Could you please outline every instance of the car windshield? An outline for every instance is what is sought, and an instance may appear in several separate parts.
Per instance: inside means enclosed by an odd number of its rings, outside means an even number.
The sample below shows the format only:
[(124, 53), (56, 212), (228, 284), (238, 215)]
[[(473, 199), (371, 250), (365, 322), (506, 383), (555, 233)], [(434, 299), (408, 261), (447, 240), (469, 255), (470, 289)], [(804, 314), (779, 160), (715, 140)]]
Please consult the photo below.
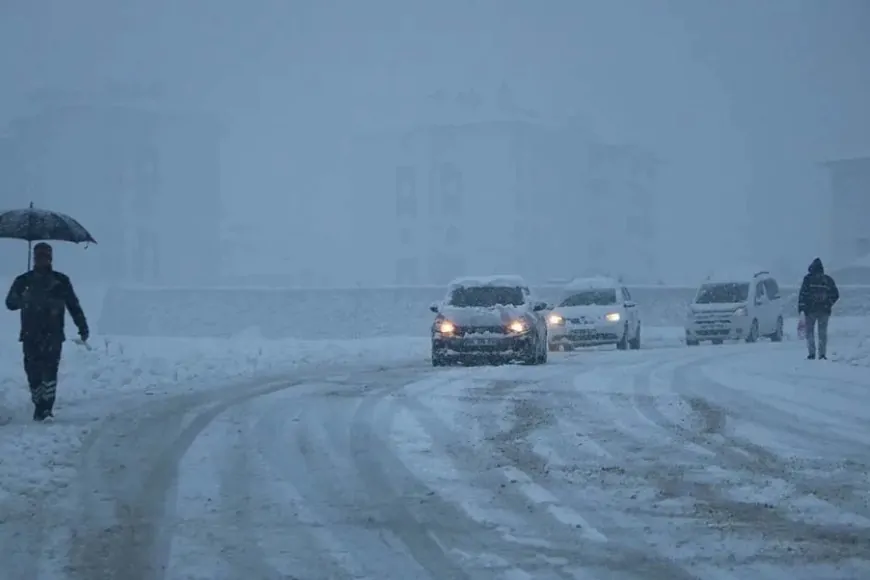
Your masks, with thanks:
[(517, 306), (524, 304), (525, 300), (522, 289), (518, 287), (482, 287), (463, 287), (455, 288), (451, 293), (449, 304), (455, 307), (492, 307), (500, 305)]
[(710, 304), (721, 303), (725, 304), (746, 302), (749, 292), (749, 283), (718, 283), (702, 285), (695, 301), (698, 304)]
[(594, 289), (570, 294), (561, 302), (560, 306), (565, 307), (598, 305), (599, 306), (606, 306), (616, 304), (617, 300), (616, 289)]

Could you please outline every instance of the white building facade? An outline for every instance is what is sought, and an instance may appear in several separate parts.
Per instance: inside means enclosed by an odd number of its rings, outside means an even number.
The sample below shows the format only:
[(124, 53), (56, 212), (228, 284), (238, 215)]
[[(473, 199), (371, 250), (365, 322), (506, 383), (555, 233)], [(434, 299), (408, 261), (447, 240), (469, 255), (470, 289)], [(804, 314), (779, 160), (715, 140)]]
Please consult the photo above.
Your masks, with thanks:
[(832, 255), (835, 263), (844, 266), (870, 254), (870, 223), (867, 218), (870, 214), (870, 156), (830, 161), (824, 164), (829, 172), (832, 209)]
[[(365, 149), (369, 159), (366, 176), (358, 182), (361, 214), (381, 216), (378, 231), (358, 231), (366, 246), (379, 248), (368, 256), (370, 281), (389, 279), (400, 285), (441, 284), (460, 274), (518, 273), (535, 282), (593, 273), (624, 275), (635, 279), (652, 280), (655, 275), (655, 179), (658, 162), (650, 153), (637, 147), (600, 144), (579, 127), (546, 125), (525, 121), (491, 121), (451, 125), (435, 125), (416, 128), (396, 138), (381, 134), (377, 145)], [(365, 193), (390, 188), (389, 207), (382, 196)], [(395, 215), (393, 228), (388, 227), (387, 215)]]

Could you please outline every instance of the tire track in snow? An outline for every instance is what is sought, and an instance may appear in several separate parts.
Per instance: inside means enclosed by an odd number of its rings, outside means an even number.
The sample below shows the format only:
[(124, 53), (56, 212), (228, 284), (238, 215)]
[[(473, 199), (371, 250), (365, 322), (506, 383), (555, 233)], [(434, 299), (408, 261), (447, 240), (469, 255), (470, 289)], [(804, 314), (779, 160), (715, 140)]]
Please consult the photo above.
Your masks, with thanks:
[(174, 496), (179, 462), (197, 437), (217, 417), (232, 407), (261, 396), (312, 382), (312, 378), (285, 380), (255, 385), (231, 385), (218, 391), (172, 397), (142, 407), (139, 412), (108, 419), (84, 446), (81, 481), (80, 522), (74, 529), (70, 560), (70, 573), (83, 580), (143, 580), (162, 579), (165, 575), (170, 551), (171, 533), (167, 526), (173, 517)]
[[(562, 568), (576, 557), (576, 542), (571, 542), (571, 550), (562, 550), (552, 547), (552, 539), (559, 530), (552, 524), (542, 524), (532, 502), (506, 484), (501, 473), (485, 466), (491, 459), (478, 456), (468, 463), (459, 459), (457, 455), (461, 450), (455, 441), (463, 438), (442, 423), (426, 421), (431, 412), (428, 408), (422, 418), (414, 404), (416, 398), (408, 392), (409, 388), (418, 388), (433, 392), (464, 379), (454, 374), (445, 381), (436, 382), (437, 387), (429, 382), (415, 383), (381, 393), (382, 402), (372, 402), (381, 409), (380, 419), (371, 423), (380, 427), (374, 437), (384, 442), (391, 439), (390, 424), (404, 413), (409, 413), (420, 430), (427, 434), (432, 453), (448, 466), (449, 471), (458, 474), (471, 489), (467, 497), (486, 498), (488, 506), (470, 505), (454, 493), (448, 495), (447, 505), (461, 504), (462, 508), (450, 507), (451, 513), (456, 513), (456, 521), (463, 519), (470, 522), (479, 530), (470, 537), (486, 538), (466, 559), (479, 565), (482, 553), (497, 561), (506, 577), (563, 578), (576, 578)], [(393, 453), (387, 466), (391, 473), (405, 473), (405, 481), (415, 481), (426, 487), (425, 483)], [(450, 553), (459, 554), (467, 551), (469, 537), (459, 529), (461, 540), (443, 540), (446, 548), (453, 543)], [(429, 494), (440, 495), (445, 493), (443, 486), (431, 486)], [(378, 457), (389, 457), (385, 452)]]
[[(691, 497), (704, 507), (697, 517), (730, 531), (762, 537), (768, 545), (777, 540), (792, 546), (781, 553), (744, 559), (742, 565), (768, 561), (780, 564), (810, 563), (819, 561), (844, 562), (854, 559), (870, 560), (870, 531), (849, 525), (826, 525), (801, 521), (771, 504), (743, 501), (732, 496), (747, 481), (724, 481), (717, 483), (687, 480), (683, 477), (664, 478), (660, 484), (674, 497)], [(637, 406), (652, 421), (674, 434), (680, 441), (704, 447), (715, 454), (716, 465), (736, 475), (751, 474), (769, 486), (773, 479), (807, 497), (821, 497), (848, 513), (864, 516), (865, 509), (856, 502), (820, 492), (822, 481), (801, 481), (793, 465), (759, 445), (735, 437), (728, 433), (728, 412), (696, 394), (680, 393), (693, 412), (696, 422), (695, 427), (686, 427), (664, 416), (655, 405), (656, 396), (651, 393), (651, 378), (648, 374), (636, 376)], [(698, 369), (713, 357), (707, 357), (692, 361), (688, 361), (671, 368), (665, 363), (661, 368), (670, 370), (673, 385), (693, 385), (692, 392), (714, 392), (724, 387), (705, 377)]]
[[(479, 448), (471, 448), (431, 411), (432, 406), (414, 398), (403, 399), (402, 403), (410, 408), (438, 443), (448, 449), (451, 456), (468, 472), (481, 471), (480, 457), (491, 457), (497, 460), (497, 475), (507, 492), (519, 497), (510, 503), (536, 515), (528, 523), (540, 537), (547, 538), (547, 546), (538, 550), (547, 557), (562, 561), (563, 574), (571, 573), (581, 577), (595, 570), (612, 575), (617, 572), (632, 575), (643, 569), (645, 577), (657, 577), (678, 579), (691, 578), (679, 565), (646, 550), (648, 542), (630, 538), (632, 533), (628, 528), (616, 525), (610, 514), (602, 513), (594, 503), (584, 499), (582, 493), (566, 494), (572, 501), (566, 501), (563, 490), (554, 491), (542, 458), (534, 453), (525, 438), (542, 423), (535, 418), (534, 402), (517, 391), (529, 383), (513, 382), (495, 382), (493, 386), (494, 392), (509, 398), (522, 409), (506, 432), (496, 416), (478, 417), (488, 438)], [(583, 506), (577, 512), (575, 505)], [(542, 396), (537, 392), (532, 398)]]

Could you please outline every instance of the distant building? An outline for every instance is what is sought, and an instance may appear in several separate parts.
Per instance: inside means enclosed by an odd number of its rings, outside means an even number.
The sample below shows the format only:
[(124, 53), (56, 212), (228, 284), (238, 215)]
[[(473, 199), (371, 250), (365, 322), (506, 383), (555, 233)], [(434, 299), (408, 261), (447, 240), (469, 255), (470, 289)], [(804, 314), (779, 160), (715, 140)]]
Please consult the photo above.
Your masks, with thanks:
[(89, 99), (82, 102), (63, 100), (12, 120), (6, 132), (5, 157), (14, 170), (0, 175), (4, 188), (12, 192), (7, 198), (22, 206), (31, 201), (38, 206), (70, 213), (89, 229), (99, 243), (94, 252), (76, 253), (66, 268), (110, 282), (169, 285), (216, 282), (220, 274), (220, 223), (221, 217), (219, 159), (220, 132), (216, 120), (200, 115), (174, 114), (138, 106)]
[(867, 218), (870, 214), (870, 156), (828, 161), (824, 165), (829, 173), (832, 204), (832, 250), (835, 263), (844, 266), (870, 254), (870, 223)]
[[(520, 273), (534, 283), (557, 277), (572, 277), (586, 272), (623, 274), (617, 268), (638, 266), (627, 274), (641, 277), (654, 276), (656, 158), (642, 148), (600, 144), (580, 127), (548, 125), (531, 121), (511, 120), (419, 127), (393, 139), (380, 135), (376, 153), (369, 152), (368, 181), (360, 180), (362, 190), (383, 189), (389, 178), (395, 207), (371, 210), (371, 201), (382, 197), (360, 195), (366, 205), (358, 210), (395, 215), (395, 228), (383, 227), (365, 236), (365, 243), (381, 246), (375, 257), (394, 257), (393, 279), (400, 284), (441, 284), (458, 275), (481, 273)], [(387, 275), (388, 260), (372, 260), (372, 268)]]

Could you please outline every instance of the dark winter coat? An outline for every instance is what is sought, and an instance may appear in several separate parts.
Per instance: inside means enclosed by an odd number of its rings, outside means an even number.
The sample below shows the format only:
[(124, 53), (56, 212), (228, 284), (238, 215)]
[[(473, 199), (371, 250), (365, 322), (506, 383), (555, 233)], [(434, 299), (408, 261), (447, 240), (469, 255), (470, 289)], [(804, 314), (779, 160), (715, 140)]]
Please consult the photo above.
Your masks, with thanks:
[(64, 341), (65, 312), (68, 310), (81, 335), (86, 338), (89, 332), (85, 315), (70, 280), (66, 275), (52, 270), (44, 271), (33, 270), (19, 276), (14, 281), (6, 298), (6, 307), (10, 310), (21, 310), (21, 325), (19, 341)]
[(834, 304), (839, 300), (839, 291), (834, 281), (830, 276), (825, 274), (823, 265), (820, 259), (816, 258), (811, 264), (808, 270), (808, 274), (804, 277), (799, 293), (798, 306), (799, 313), (814, 315), (830, 315)]

